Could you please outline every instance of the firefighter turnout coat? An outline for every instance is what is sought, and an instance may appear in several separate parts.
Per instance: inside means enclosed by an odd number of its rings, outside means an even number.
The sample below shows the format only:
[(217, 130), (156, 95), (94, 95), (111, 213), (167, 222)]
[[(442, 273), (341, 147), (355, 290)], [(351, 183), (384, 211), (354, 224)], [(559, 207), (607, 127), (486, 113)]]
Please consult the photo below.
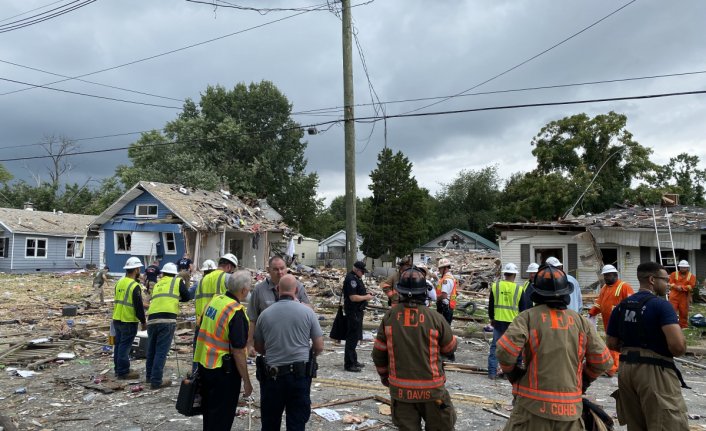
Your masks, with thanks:
[(446, 379), (440, 354), (448, 354), (455, 351), (457, 343), (450, 326), (440, 314), (421, 304), (404, 302), (394, 305), (384, 316), (377, 333), (372, 353), (372, 357), (378, 373), (382, 377), (388, 377), (391, 398), (405, 402), (426, 402), (440, 400), (445, 392), (444, 386)]
[(612, 366), (611, 356), (604, 342), (598, 335), (595, 328), (588, 320), (572, 310), (567, 309), (563, 310), (550, 308), (546, 305), (540, 304), (519, 314), (497, 344), (497, 357), (504, 372), (509, 373), (517, 363), (517, 356), (522, 353), (527, 372), (513, 386), (513, 394), (517, 396), (517, 404), (534, 415), (557, 421), (575, 421), (582, 415), (582, 369), (593, 380)]

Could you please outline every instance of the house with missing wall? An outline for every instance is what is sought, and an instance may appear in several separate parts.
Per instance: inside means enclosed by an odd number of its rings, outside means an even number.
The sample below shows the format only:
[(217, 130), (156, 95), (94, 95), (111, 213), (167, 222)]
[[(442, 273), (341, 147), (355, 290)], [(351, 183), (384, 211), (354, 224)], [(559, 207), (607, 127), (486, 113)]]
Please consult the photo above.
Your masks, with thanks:
[(465, 250), (489, 250), (498, 251), (498, 245), (491, 241), (473, 232), (455, 228), (433, 239), (421, 246), (413, 250), (413, 261), (415, 264), (422, 263), (428, 263), (428, 257), (432, 254), (440, 249)]
[[(490, 225), (497, 231), (502, 263), (512, 262), (521, 266), (521, 278), (527, 279), (526, 269), (530, 262), (542, 263), (547, 257), (554, 256), (563, 262), (565, 270), (576, 277), (583, 288), (600, 284), (600, 269), (605, 264), (613, 264), (619, 271), (621, 279), (628, 282), (635, 288), (639, 285), (636, 274), (636, 268), (643, 261), (659, 261), (656, 230), (667, 233), (668, 223), (671, 228), (676, 261), (683, 259), (690, 261), (691, 269), (701, 283), (706, 276), (706, 208), (678, 206), (652, 207), (637, 206), (611, 209), (599, 214), (587, 214), (575, 218), (559, 221), (512, 223), (498, 222)], [(663, 251), (663, 257), (672, 253)], [(668, 264), (676, 265), (671, 258)]]
[(23, 209), (0, 208), (0, 271), (12, 273), (59, 272), (91, 268), (99, 264), (99, 243), (97, 234), (88, 232), (88, 227), (95, 217), (91, 215), (71, 214), (60, 212), (34, 211), (30, 203)]
[(292, 231), (282, 222), (282, 216), (263, 199), (251, 199), (235, 196), (223, 190), (217, 192), (185, 187), (177, 185), (143, 181), (136, 184), (101, 214), (92, 220), (91, 229), (99, 234), (100, 260), (110, 266), (112, 272), (119, 273), (127, 258), (131, 256), (140, 257), (146, 265), (155, 259), (160, 259), (160, 266), (167, 262), (176, 262), (187, 252), (197, 267), (206, 259), (216, 260), (224, 253), (233, 253), (239, 259), (240, 266), (255, 269), (265, 269), (269, 255), (285, 252)]

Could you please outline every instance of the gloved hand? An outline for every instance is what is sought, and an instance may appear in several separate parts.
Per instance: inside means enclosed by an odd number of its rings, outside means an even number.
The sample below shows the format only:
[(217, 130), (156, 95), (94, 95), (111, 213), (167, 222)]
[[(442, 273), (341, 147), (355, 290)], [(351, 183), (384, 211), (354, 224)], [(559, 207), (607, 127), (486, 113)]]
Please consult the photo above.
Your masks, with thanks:
[(585, 370), (582, 373), (582, 393), (585, 394), (588, 388), (595, 379), (588, 376)]
[(519, 367), (515, 366), (512, 371), (508, 373), (504, 373), (508, 381), (513, 384), (520, 380), (525, 374), (526, 373), (526, 369)]
[(442, 299), (441, 300), (442, 304), (446, 307), (447, 307), (451, 304), (450, 303), (449, 299), (445, 298), (444, 298)]

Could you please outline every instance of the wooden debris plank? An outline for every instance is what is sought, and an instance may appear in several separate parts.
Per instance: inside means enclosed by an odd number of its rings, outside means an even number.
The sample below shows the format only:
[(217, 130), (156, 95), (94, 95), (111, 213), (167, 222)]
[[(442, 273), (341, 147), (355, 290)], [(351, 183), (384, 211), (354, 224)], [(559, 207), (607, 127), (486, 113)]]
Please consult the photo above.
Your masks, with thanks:
[(376, 398), (373, 396), (367, 396), (363, 397), (352, 398), (348, 399), (336, 400), (329, 402), (316, 404), (311, 406), (311, 410), (319, 408), (345, 404), (362, 401), (373, 399)]
[(497, 410), (489, 408), (483, 407), (482, 410), (483, 410), (509, 420), (510, 416)]

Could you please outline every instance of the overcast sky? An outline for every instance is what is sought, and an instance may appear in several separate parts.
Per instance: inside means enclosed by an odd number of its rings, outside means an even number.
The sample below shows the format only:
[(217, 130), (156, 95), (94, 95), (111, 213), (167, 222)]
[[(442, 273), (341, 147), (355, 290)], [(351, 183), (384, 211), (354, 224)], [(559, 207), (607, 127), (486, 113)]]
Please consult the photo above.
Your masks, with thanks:
[[(381, 102), (458, 94), (542, 52), (628, 3), (624, 9), (553, 49), (472, 91), (493, 91), (706, 70), (706, 2), (699, 0), (668, 2), (655, 0), (621, 1), (550, 1), (374, 0), (353, 0), (353, 20), (372, 82)], [(160, 57), (83, 78), (92, 81), (181, 100), (189, 97), (196, 100), (209, 83), (231, 88), (239, 82), (270, 80), (291, 100), (294, 112), (342, 105), (341, 21), (330, 11), (261, 13), (176, 0), (99, 0), (70, 13), (20, 29), (0, 33), (0, 78), (43, 85), (62, 78), (10, 65), (7, 61), (72, 77), (120, 65), (260, 25), (264, 26)], [(496, 163), (502, 176), (535, 168), (530, 141), (548, 121), (583, 112), (594, 115), (613, 110), (628, 116), (628, 127), (638, 142), (655, 150), (652, 159), (659, 164), (684, 151), (699, 156), (706, 167), (706, 94), (680, 97), (392, 119), (387, 121), (387, 146), (405, 153), (412, 160), (417, 181), (435, 193), (464, 169), (478, 169)], [(0, 96), (0, 159), (40, 155), (43, 149), (35, 145), (46, 135), (64, 135), (76, 139), (160, 128), (179, 113), (178, 109), (147, 106), (98, 99), (39, 88)], [(509, 105), (706, 90), (706, 74), (545, 90), (458, 97), (420, 111), (427, 112)], [(306, 136), (308, 168), (320, 175), (319, 195), (328, 199), (344, 193), (343, 127), (337, 125), (318, 135)], [(357, 124), (357, 195), (368, 196), (369, 175), (385, 142), (382, 121), (372, 131), (369, 124)], [(126, 150), (73, 157), (70, 183), (111, 176), (118, 164), (128, 162)], [(0, 31), (13, 21), (68, 4), (71, 0), (4, 0), (0, 6)], [(73, 80), (52, 85), (59, 89), (180, 108), (182, 102), (116, 90)], [(33, 172), (47, 179), (44, 160), (1, 162), (15, 177), (30, 180)], [(319, 5), (325, 0), (228, 0), (232, 4), (256, 7), (288, 8)], [(83, 151), (129, 146), (138, 135), (79, 141)], [(354, 50), (355, 103), (371, 102), (359, 54)], [(386, 104), (386, 114), (398, 114), (422, 107), (429, 101)], [(325, 116), (294, 116), (302, 125), (340, 118), (336, 113)], [(0, 80), (0, 94), (29, 87)], [(374, 115), (370, 107), (357, 107), (356, 116)], [(55, 4), (19, 17), (12, 16), (51, 3)]]

